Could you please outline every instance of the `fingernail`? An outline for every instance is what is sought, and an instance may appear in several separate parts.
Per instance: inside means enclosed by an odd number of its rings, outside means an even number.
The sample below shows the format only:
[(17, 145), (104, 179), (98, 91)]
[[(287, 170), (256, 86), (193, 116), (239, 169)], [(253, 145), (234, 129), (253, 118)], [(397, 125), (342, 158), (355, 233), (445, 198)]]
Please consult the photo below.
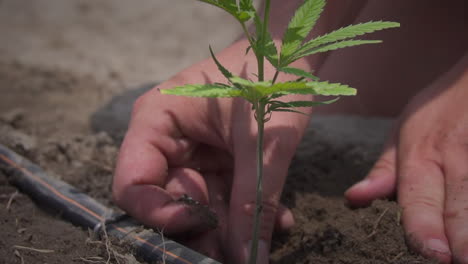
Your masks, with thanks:
[(370, 184), (370, 180), (369, 179), (365, 179), (353, 185), (349, 190), (363, 189), (368, 188), (366, 187)]
[[(267, 242), (263, 240), (259, 240), (258, 244), (257, 255), (257, 262), (255, 263), (262, 264), (268, 264), (269, 262), (269, 249), (268, 244)], [(252, 241), (249, 241), (248, 245), (249, 249), (248, 252), (250, 252)], [(250, 253), (248, 257), (249, 259), (250, 255)]]
[(426, 248), (437, 253), (446, 255), (450, 254), (450, 250), (447, 244), (447, 243), (437, 239), (431, 239), (426, 242)]

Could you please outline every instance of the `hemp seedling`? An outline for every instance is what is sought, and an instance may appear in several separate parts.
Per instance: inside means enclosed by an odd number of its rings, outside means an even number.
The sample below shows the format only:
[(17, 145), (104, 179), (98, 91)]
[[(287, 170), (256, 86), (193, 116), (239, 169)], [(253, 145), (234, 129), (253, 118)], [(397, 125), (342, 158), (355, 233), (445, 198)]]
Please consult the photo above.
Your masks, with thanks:
[[(250, 45), (246, 51), (252, 50), (256, 57), (258, 68), (257, 81), (242, 78), (233, 74), (218, 61), (210, 46), (210, 53), (219, 70), (227, 79), (227, 84), (191, 84), (160, 91), (164, 94), (197, 97), (241, 97), (251, 103), (258, 129), (257, 140), (257, 180), (256, 207), (249, 263), (254, 264), (257, 258), (258, 237), (262, 208), (263, 147), (264, 125), (270, 118), (273, 112), (291, 112), (302, 113), (295, 108), (329, 104), (335, 102), (338, 98), (321, 102), (313, 101), (291, 101), (287, 102), (279, 100), (283, 96), (293, 94), (306, 94), (332, 96), (347, 96), (356, 94), (356, 89), (343, 84), (320, 81), (312, 74), (301, 69), (287, 66), (295, 61), (304, 57), (315, 54), (358, 45), (380, 43), (380, 40), (365, 40), (353, 39), (357, 36), (383, 29), (399, 27), (399, 23), (378, 21), (347, 26), (308, 41), (304, 41), (316, 23), (325, 5), (325, 0), (307, 0), (297, 9), (284, 34), (280, 52), (276, 47), (267, 26), (269, 22), (271, 0), (265, 0), (262, 19), (253, 4), (253, 0), (199, 0), (225, 10), (239, 22)], [(264, 80), (264, 65), (265, 59), (275, 67), (276, 72), (272, 80)], [(297, 76), (297, 81), (276, 82), (279, 73), (291, 74)], [(256, 30), (252, 33), (247, 30), (246, 22), (253, 19)]]

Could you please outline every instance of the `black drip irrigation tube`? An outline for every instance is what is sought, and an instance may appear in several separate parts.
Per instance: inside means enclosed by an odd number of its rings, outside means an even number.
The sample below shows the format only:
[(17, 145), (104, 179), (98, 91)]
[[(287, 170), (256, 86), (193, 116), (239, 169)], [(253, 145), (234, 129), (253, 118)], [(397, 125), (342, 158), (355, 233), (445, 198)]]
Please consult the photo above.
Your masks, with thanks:
[(198, 253), (184, 246), (166, 238), (150, 229), (146, 229), (142, 232), (135, 233), (135, 230), (140, 230), (141, 224), (127, 215), (116, 213), (67, 183), (50, 177), (38, 166), (4, 146), (0, 144), (0, 169), (8, 175), (9, 181), (39, 204), (49, 209), (60, 212), (62, 217), (76, 225), (99, 232), (104, 228), (108, 235), (130, 242), (135, 249), (136, 255), (148, 262), (152, 263), (159, 261), (170, 264), (219, 264), (219, 262)]

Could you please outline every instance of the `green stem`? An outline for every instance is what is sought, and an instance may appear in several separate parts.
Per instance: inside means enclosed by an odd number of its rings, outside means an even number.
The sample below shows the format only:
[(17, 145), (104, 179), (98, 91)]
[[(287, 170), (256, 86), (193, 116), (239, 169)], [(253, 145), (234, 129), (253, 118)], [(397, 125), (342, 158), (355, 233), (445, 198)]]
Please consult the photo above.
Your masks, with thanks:
[(275, 83), (279, 74), (279, 73), (278, 69), (275, 73), (274, 77), (272, 81), (272, 84), (276, 84)]
[(254, 213), (254, 222), (251, 247), (249, 260), (248, 264), (255, 264), (257, 259), (258, 243), (259, 239), (260, 223), (262, 213), (263, 195), (262, 181), (263, 175), (263, 145), (265, 113), (265, 103), (259, 102), (255, 110), (258, 130), (257, 141), (257, 160), (256, 158), (257, 166), (257, 174), (256, 197), (256, 209)]
[(250, 34), (244, 22), (241, 22), (241, 25), (244, 33), (246, 37), (249, 42), (250, 46), (253, 46), (254, 44), (251, 36), (250, 35)]
[(265, 4), (264, 15), (264, 21), (263, 25), (262, 32), (260, 32), (261, 36), (261, 40), (260, 47), (257, 49), (260, 50), (260, 54), (257, 55), (258, 67), (258, 80), (260, 81), (264, 81), (264, 56), (263, 52), (265, 49), (266, 42), (265, 42), (267, 34), (270, 12), (270, 1), (272, 0), (266, 0)]

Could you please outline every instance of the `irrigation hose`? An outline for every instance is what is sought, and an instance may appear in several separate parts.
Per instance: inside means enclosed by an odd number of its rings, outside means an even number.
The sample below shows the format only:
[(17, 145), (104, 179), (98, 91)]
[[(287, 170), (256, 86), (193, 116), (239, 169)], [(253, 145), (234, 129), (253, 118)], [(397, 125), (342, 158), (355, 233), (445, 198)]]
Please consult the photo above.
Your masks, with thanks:
[(104, 227), (108, 235), (130, 242), (135, 249), (136, 256), (150, 263), (161, 261), (170, 264), (215, 264), (219, 262), (198, 253), (149, 229), (140, 230), (142, 225), (127, 215), (116, 213), (67, 183), (51, 177), (40, 167), (6, 147), (0, 144), (0, 169), (7, 175), (10, 182), (23, 192), (28, 195), (40, 205), (52, 210), (60, 212), (62, 217), (76, 225), (99, 232)]

